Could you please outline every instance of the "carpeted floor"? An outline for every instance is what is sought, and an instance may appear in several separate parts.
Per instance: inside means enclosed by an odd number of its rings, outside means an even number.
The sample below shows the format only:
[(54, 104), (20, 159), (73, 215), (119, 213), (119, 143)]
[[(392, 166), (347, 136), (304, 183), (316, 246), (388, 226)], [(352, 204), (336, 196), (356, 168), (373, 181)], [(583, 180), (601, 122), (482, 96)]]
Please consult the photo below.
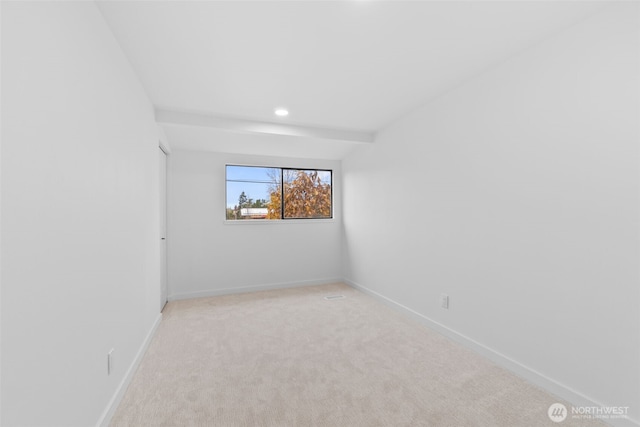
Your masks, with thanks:
[[(112, 421), (111, 426), (367, 426), (510, 426), (558, 426), (603, 425), (592, 421), (567, 419), (561, 423), (553, 423), (546, 414), (550, 405), (561, 401), (448, 339), (395, 312), (368, 296), (343, 284), (335, 284), (170, 302), (165, 309), (162, 322)], [(340, 294), (346, 298), (327, 301), (324, 296)]]

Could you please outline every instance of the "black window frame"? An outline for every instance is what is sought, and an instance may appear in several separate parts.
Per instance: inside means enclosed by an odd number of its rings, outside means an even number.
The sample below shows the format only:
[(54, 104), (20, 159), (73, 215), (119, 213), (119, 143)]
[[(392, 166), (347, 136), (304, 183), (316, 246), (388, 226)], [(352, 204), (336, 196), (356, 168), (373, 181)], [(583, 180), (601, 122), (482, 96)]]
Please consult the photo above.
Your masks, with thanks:
[[(239, 222), (263, 222), (301, 220), (329, 220), (334, 218), (334, 182), (333, 177), (334, 173), (333, 169), (317, 168), (293, 167), (266, 166), (260, 165), (226, 164), (225, 167), (225, 213), (227, 208), (226, 201), (228, 188), (227, 184), (229, 181), (227, 175), (227, 169), (229, 166), (234, 167), (251, 167), (267, 169), (278, 169), (280, 173), (280, 180), (279, 184), (280, 190), (280, 218), (270, 219), (261, 219), (241, 220), (227, 219), (225, 214), (225, 221), (234, 223)], [(301, 217), (285, 217), (284, 176), (286, 170), (290, 171), (317, 172), (328, 172), (330, 180), (330, 216)]]

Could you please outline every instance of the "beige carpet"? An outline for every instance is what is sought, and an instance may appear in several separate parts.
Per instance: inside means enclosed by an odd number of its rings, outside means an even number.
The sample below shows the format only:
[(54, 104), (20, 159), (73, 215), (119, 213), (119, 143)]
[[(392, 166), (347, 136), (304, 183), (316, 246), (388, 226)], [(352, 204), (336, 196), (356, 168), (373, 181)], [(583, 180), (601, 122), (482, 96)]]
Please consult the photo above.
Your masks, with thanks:
[[(166, 308), (162, 322), (112, 421), (112, 426), (489, 426), (570, 426), (603, 424), (568, 418), (562, 423), (552, 423), (546, 414), (550, 404), (561, 401), (448, 339), (395, 312), (368, 296), (343, 284), (336, 284), (171, 302)], [(325, 300), (325, 295), (345, 295), (345, 299)]]

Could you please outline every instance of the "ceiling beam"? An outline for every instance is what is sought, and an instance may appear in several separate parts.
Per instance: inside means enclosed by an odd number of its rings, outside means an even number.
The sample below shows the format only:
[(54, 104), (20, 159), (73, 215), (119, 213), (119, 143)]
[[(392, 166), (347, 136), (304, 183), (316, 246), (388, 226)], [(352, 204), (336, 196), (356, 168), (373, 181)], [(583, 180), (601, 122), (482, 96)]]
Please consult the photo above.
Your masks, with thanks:
[(235, 132), (252, 133), (304, 137), (325, 139), (359, 143), (370, 143), (374, 141), (375, 133), (355, 130), (335, 129), (279, 123), (256, 121), (241, 119), (164, 109), (155, 109), (155, 120), (160, 124), (169, 124), (215, 128)]

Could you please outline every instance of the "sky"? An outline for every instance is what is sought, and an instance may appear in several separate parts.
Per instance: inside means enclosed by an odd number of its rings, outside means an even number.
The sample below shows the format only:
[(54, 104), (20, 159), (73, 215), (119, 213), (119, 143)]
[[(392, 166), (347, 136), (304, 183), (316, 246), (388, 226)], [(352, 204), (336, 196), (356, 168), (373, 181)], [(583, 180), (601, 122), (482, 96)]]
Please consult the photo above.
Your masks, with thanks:
[(236, 166), (227, 165), (226, 170), (226, 204), (228, 208), (233, 208), (238, 202), (240, 194), (244, 191), (246, 196), (254, 200), (262, 199), (269, 200), (269, 187), (274, 183), (273, 179), (269, 177), (269, 173), (279, 175), (279, 170), (275, 168)]

